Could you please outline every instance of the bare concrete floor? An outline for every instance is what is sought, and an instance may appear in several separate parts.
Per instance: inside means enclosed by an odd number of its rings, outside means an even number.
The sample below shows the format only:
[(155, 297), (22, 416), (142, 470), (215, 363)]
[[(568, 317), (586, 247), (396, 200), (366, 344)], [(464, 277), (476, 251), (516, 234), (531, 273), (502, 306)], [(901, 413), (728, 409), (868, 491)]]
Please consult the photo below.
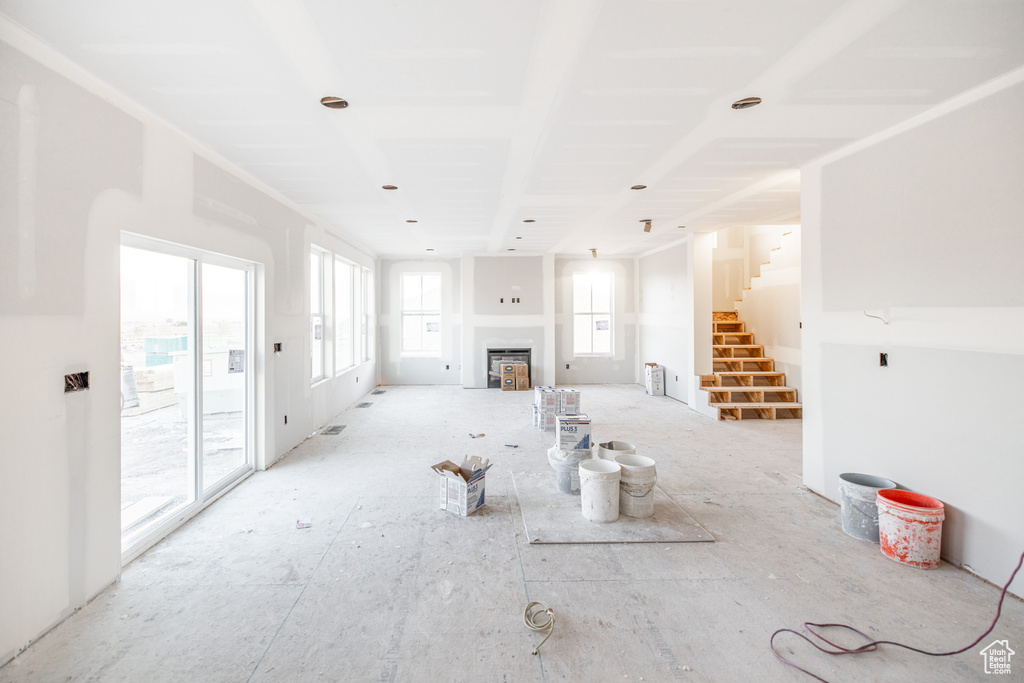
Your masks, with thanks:
[[(508, 474), (518, 459), (543, 458), (553, 436), (530, 428), (531, 393), (442, 387), (392, 387), (330, 421), (347, 426), (338, 436), (312, 436), (267, 472), (256, 474), (125, 569), (122, 579), (0, 671), (0, 681), (811, 681), (777, 662), (767, 647), (772, 631), (809, 621), (850, 623), (871, 635), (934, 650), (959, 649), (983, 630), (993, 617), (999, 590), (947, 564), (932, 572), (903, 567), (882, 557), (876, 546), (842, 534), (837, 507), (801, 488), (800, 421), (719, 423), (697, 415), (672, 399), (647, 397), (639, 386), (583, 386), (583, 408), (591, 415), (597, 440), (626, 439), (657, 461), (661, 487), (718, 539), (713, 543), (597, 545), (529, 545)], [(997, 629), (980, 645), (957, 657), (932, 658), (892, 648), (854, 657), (826, 657), (791, 637), (780, 641), (787, 655), (831, 681), (985, 681), (980, 648), (998, 638), (1024, 646), (1024, 603), (1010, 598)], [(468, 454), (484, 455), (497, 462), (487, 477), (487, 505), (472, 517), (460, 518), (437, 509), (436, 483), (428, 465)], [(529, 600), (545, 600), (556, 612), (555, 632), (536, 657), (529, 654), (541, 637), (523, 626), (522, 611)], [(296, 530), (297, 518), (312, 519), (312, 528)]]

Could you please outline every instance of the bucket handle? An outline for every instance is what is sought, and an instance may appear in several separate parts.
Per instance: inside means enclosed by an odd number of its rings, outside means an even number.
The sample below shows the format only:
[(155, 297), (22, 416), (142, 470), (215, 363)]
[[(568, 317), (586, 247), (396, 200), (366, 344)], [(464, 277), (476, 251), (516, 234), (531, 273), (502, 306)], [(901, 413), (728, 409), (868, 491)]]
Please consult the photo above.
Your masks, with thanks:
[[(874, 515), (864, 511), (858, 504), (851, 500), (850, 501), (850, 506), (857, 511), (863, 516), (870, 518)], [(875, 511), (877, 515), (877, 508), (876, 506)]]

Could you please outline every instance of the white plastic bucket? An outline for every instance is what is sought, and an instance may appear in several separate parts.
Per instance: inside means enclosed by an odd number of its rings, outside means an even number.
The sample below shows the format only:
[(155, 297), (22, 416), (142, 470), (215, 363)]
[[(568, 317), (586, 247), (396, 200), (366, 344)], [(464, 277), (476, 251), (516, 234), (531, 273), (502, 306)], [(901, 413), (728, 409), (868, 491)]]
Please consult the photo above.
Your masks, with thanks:
[(840, 481), (840, 496), (842, 528), (845, 533), (855, 538), (879, 543), (877, 492), (882, 489), (896, 488), (895, 482), (879, 477), (856, 473), (844, 473), (839, 475)]
[(602, 459), (611, 460), (615, 460), (615, 456), (620, 454), (635, 453), (636, 451), (635, 445), (628, 442), (614, 440), (599, 444), (597, 457)]
[(619, 488), (619, 512), (624, 515), (636, 518), (644, 518), (652, 516), (654, 512), (654, 489), (657, 479), (655, 461), (651, 458), (630, 453), (616, 455), (614, 461), (621, 466), (621, 474)]
[(610, 460), (592, 459), (579, 462), (582, 513), (590, 521), (604, 523), (616, 521), (619, 514), (619, 484), (621, 468), (618, 464)]
[(551, 448), (547, 451), (549, 463), (556, 473), (556, 486), (559, 492), (574, 495), (580, 495), (580, 480), (578, 466), (580, 462), (591, 458), (591, 453), (588, 449), (574, 450), (562, 450), (556, 447)]

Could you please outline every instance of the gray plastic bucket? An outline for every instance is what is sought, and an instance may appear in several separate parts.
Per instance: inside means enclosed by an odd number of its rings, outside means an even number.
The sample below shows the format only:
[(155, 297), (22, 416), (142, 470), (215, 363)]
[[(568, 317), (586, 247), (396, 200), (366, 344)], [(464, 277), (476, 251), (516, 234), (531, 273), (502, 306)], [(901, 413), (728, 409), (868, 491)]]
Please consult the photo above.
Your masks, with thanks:
[(843, 531), (854, 538), (879, 543), (878, 508), (876, 503), (877, 493), (880, 489), (896, 488), (896, 483), (890, 480), (874, 476), (856, 473), (844, 473), (839, 475), (840, 487), (841, 518)]

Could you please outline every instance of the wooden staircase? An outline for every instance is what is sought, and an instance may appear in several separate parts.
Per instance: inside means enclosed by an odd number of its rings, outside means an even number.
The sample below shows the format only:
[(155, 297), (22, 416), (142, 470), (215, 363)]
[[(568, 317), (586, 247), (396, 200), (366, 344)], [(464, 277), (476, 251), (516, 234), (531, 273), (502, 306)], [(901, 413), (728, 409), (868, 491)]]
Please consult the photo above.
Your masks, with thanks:
[(755, 344), (752, 333), (746, 332), (735, 311), (713, 312), (713, 340), (714, 374), (701, 376), (701, 388), (709, 393), (709, 405), (717, 408), (719, 420), (802, 418), (802, 406), (797, 401), (797, 389), (785, 385), (785, 374), (774, 371), (774, 359), (764, 357), (763, 346)]

